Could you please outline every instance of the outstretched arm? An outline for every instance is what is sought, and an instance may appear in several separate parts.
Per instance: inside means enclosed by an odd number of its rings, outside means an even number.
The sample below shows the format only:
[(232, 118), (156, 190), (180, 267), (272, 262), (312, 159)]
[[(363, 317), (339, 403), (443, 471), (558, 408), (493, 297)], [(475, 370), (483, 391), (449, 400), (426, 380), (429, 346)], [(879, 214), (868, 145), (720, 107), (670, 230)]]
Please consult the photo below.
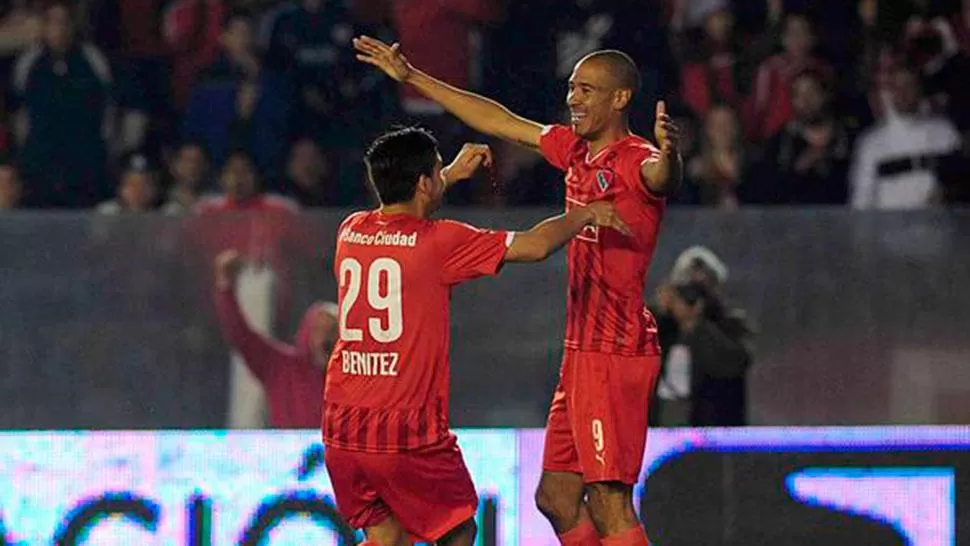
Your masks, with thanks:
[(449, 112), (477, 131), (500, 138), (534, 149), (538, 148), (543, 125), (516, 115), (500, 104), (488, 98), (454, 87), (431, 76), (412, 66), (400, 51), (399, 44), (388, 45), (374, 38), (363, 36), (353, 40), (358, 60), (375, 66), (397, 81), (412, 85), (428, 98), (436, 102)]
[(629, 227), (622, 221), (611, 203), (600, 201), (572, 209), (568, 213), (546, 219), (527, 231), (516, 233), (506, 253), (504, 262), (536, 262), (544, 260), (578, 234), (588, 225), (595, 225), (615, 229), (626, 235), (632, 235)]

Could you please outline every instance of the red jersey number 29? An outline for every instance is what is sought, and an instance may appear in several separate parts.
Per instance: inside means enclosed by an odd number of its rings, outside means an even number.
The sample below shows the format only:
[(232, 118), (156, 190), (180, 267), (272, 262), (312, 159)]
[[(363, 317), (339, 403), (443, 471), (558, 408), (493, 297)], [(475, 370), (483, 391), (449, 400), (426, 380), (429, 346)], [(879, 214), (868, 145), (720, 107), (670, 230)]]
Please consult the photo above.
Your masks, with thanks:
[[(347, 323), (348, 315), (364, 291), (368, 310), (366, 324), (369, 335), (375, 341), (381, 343), (390, 343), (399, 339), (403, 333), (402, 295), (402, 273), (400, 264), (395, 260), (387, 257), (374, 260), (365, 272), (361, 263), (353, 258), (345, 258), (339, 265), (339, 284), (344, 296), (341, 302), (339, 322), (339, 333), (342, 341), (355, 342), (363, 341), (364, 327), (353, 327)], [(383, 292), (381, 284), (386, 284)]]

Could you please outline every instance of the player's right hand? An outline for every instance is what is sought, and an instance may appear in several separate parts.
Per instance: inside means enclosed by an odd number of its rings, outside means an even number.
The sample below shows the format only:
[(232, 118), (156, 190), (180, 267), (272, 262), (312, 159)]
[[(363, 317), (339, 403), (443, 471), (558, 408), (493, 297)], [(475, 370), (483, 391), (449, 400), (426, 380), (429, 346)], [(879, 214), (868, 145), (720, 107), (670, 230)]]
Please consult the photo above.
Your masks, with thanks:
[(493, 161), (492, 152), (488, 145), (482, 144), (467, 143), (462, 148), (455, 158), (448, 166), (443, 169), (443, 174), (448, 185), (470, 178), (476, 172), (479, 167), (483, 166), (487, 168), (491, 168)]
[(353, 39), (353, 45), (357, 52), (356, 58), (360, 61), (373, 65), (398, 82), (403, 82), (409, 77), (413, 69), (404, 56), (400, 51), (400, 43), (395, 43), (390, 46), (379, 40), (368, 36), (361, 36)]
[(225, 289), (231, 287), (235, 281), (242, 267), (242, 260), (238, 251), (231, 249), (222, 252), (217, 256), (214, 262), (215, 267), (215, 282), (220, 289)]
[(627, 236), (632, 236), (633, 232), (620, 217), (612, 203), (604, 201), (598, 201), (587, 204), (586, 208), (591, 214), (591, 223), (595, 225), (614, 229)]

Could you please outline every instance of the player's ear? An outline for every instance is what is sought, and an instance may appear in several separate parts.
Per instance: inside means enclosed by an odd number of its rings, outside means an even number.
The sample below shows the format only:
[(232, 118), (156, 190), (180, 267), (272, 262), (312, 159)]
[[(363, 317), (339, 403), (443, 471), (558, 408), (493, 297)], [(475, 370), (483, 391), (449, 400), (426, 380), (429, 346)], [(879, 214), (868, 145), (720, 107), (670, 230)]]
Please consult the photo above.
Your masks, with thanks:
[(421, 194), (430, 195), (434, 194), (433, 193), (433, 182), (430, 176), (424, 175), (422, 173), (419, 177), (416, 187), (415, 195)]
[(613, 107), (615, 110), (622, 111), (627, 109), (631, 104), (633, 97), (632, 91), (628, 89), (616, 89), (613, 94)]

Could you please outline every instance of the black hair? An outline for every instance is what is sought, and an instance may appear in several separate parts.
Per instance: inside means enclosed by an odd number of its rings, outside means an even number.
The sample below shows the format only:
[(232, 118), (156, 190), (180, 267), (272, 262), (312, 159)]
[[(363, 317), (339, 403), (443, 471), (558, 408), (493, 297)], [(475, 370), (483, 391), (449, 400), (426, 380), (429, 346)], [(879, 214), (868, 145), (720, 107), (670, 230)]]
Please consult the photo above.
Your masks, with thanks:
[(242, 20), (251, 25), (255, 24), (254, 16), (249, 10), (238, 8), (232, 8), (222, 18), (221, 30), (224, 31), (228, 30), (231, 25), (238, 20)]
[(702, 283), (697, 281), (690, 281), (690, 282), (679, 284), (674, 287), (676, 294), (689, 305), (693, 306), (703, 302), (704, 308), (704, 316), (709, 320), (716, 322), (720, 321), (725, 315), (725, 310), (720, 300), (712, 290)]
[(365, 164), (367, 168), (369, 186), (383, 206), (410, 201), (414, 196), (420, 176), (432, 176), (439, 157), (437, 141), (429, 131), (414, 126), (390, 131), (382, 135), (375, 140), (365, 154)]
[(196, 139), (187, 139), (180, 142), (174, 150), (174, 156), (176, 156), (187, 148), (198, 148), (202, 153), (206, 160), (211, 160), (211, 155), (208, 146), (204, 141)]

